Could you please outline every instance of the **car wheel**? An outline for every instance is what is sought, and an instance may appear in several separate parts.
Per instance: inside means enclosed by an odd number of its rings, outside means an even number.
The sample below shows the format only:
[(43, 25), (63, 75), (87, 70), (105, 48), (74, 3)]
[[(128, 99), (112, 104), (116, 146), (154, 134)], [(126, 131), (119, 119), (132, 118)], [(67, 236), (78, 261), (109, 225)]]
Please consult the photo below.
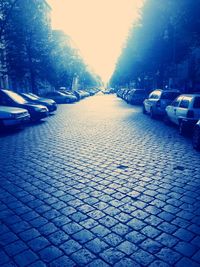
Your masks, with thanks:
[(150, 117), (153, 119), (155, 119), (155, 114), (153, 110), (153, 108), (151, 108), (150, 111)]
[(179, 123), (179, 134), (181, 135), (185, 135), (187, 133), (187, 129), (185, 124), (184, 121), (181, 120)]
[(192, 140), (193, 148), (197, 150), (200, 150), (200, 129), (197, 127), (196, 127), (193, 132)]
[(144, 104), (142, 108), (143, 114), (147, 114), (146, 110)]

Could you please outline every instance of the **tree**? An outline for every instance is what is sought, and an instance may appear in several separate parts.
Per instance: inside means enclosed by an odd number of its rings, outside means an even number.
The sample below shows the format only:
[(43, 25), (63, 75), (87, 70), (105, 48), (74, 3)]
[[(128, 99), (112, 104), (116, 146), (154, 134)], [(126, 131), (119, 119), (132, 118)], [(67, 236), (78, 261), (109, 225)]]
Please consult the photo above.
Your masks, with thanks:
[(200, 18), (199, 10), (200, 0), (195, 1), (185, 0), (168, 0), (164, 1), (158, 0), (147, 0), (141, 12), (141, 18), (137, 25), (133, 25), (126, 45), (120, 57), (111, 81), (114, 84), (127, 84), (134, 80), (142, 82), (144, 79), (154, 81), (153, 84), (159, 87), (163, 87), (168, 79), (176, 75), (175, 70), (176, 65), (186, 59), (194, 48), (200, 45)]
[(37, 83), (38, 79), (43, 79), (47, 78), (47, 69), (49, 58), (49, 50), (50, 30), (49, 26), (45, 21), (45, 16), (44, 9), (41, 7), (40, 2), (36, 1), (20, 0), (15, 4), (9, 17), (6, 25), (5, 34), (5, 38), (7, 57), (7, 66), (9, 74), (19, 85), (24, 86), (23, 82), (27, 77), (30, 81), (31, 86), (33, 92), (37, 93)]
[(15, 4), (20, 0), (11, 0), (13, 1), (7, 0), (2, 0), (0, 3), (0, 41), (4, 33), (4, 31), (10, 15), (11, 15), (12, 11), (15, 6)]
[(62, 86), (71, 87), (72, 82), (75, 75), (79, 76), (80, 81), (85, 83), (90, 80), (90, 83), (96, 81), (91, 72), (89, 72), (77, 49), (73, 45), (70, 37), (60, 31), (52, 31), (48, 20), (49, 14), (49, 8), (45, 1), (39, 0), (2, 0), (0, 5), (3, 19), (0, 26), (2, 30), (5, 44), (6, 54), (7, 71), (12, 80), (14, 85), (13, 88), (26, 88), (37, 94), (41, 81), (46, 81), (56, 88), (58, 88)]
[(57, 30), (53, 31), (51, 43), (51, 66), (52, 66), (50, 74), (52, 84), (57, 88), (62, 86), (70, 88), (72, 84), (74, 76), (79, 76), (79, 82), (84, 86), (95, 84), (97, 83), (97, 78), (96, 80), (95, 75), (90, 72), (80, 55), (78, 49), (74, 47), (71, 38), (63, 32)]

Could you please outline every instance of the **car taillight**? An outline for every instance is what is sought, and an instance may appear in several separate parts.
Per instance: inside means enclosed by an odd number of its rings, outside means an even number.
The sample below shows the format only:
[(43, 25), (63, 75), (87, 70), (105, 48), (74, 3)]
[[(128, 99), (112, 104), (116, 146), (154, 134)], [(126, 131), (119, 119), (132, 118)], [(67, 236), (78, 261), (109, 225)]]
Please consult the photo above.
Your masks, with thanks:
[(188, 110), (187, 114), (187, 118), (193, 118), (194, 116), (194, 114), (193, 110)]
[(157, 101), (156, 106), (158, 107), (162, 106), (161, 105), (160, 101)]

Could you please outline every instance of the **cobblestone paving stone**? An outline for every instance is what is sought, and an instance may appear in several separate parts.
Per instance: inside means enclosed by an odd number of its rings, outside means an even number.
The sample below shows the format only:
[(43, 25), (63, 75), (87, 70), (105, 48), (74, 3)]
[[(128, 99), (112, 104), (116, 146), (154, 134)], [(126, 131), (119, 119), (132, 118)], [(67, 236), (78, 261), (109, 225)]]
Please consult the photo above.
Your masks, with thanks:
[(0, 266), (68, 266), (106, 267), (110, 266), (121, 267), (136, 266), (160, 266), (165, 267), (170, 266), (183, 267), (200, 266), (200, 154), (191, 148), (191, 140), (179, 135), (177, 129), (166, 126), (160, 121), (155, 121), (142, 114), (141, 107), (130, 106), (114, 96), (106, 95), (98, 95), (71, 105), (60, 105), (57, 113), (44, 122), (39, 123), (12, 134), (1, 134), (0, 141)]

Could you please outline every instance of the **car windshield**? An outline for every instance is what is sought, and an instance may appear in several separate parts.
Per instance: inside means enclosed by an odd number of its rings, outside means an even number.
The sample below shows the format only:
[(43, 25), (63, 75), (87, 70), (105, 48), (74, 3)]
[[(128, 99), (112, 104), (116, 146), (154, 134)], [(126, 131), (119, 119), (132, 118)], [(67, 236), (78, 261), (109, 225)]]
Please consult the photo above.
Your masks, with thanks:
[(32, 93), (28, 93), (28, 95), (30, 95), (34, 97), (36, 98), (34, 99), (39, 99), (40, 97)]
[(62, 96), (66, 96), (66, 94), (62, 92), (57, 92), (57, 95)]
[(7, 91), (4, 91), (10, 98), (19, 104), (24, 104), (28, 102), (22, 97), (16, 93), (11, 91), (5, 90)]
[(28, 94), (27, 94), (25, 93), (24, 95), (31, 100), (37, 100), (39, 98), (35, 96), (34, 95)]
[(72, 93), (68, 91), (65, 91), (61, 93), (63, 93), (69, 95), (73, 94)]
[(176, 98), (179, 94), (178, 92), (165, 92), (163, 93), (161, 98), (163, 99), (167, 99), (172, 100)]

